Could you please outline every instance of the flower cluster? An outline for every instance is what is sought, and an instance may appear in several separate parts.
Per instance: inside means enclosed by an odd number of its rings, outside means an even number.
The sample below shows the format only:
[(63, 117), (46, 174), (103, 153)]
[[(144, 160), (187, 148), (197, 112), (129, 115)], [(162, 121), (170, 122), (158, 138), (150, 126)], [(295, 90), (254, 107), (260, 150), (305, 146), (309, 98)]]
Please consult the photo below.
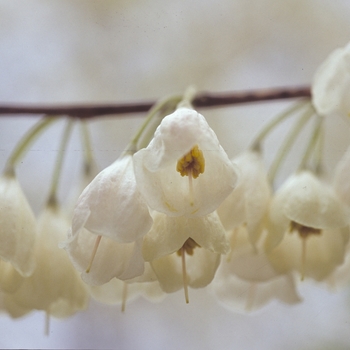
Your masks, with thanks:
[[(81, 193), (73, 211), (71, 225), (56, 199), (57, 175), (54, 179), (49, 201), (37, 220), (34, 215), (16, 179), (13, 167), (19, 154), (14, 155), (0, 182), (0, 308), (14, 317), (20, 317), (33, 310), (42, 310), (53, 317), (67, 317), (87, 307), (90, 296), (105, 303), (124, 305), (138, 295), (154, 301), (163, 298), (168, 294), (183, 290), (189, 303), (189, 288), (207, 288), (221, 303), (238, 312), (258, 309), (275, 298), (288, 305), (302, 301), (297, 284), (306, 279), (328, 284), (345, 285), (350, 282), (349, 232), (350, 210), (350, 148), (339, 162), (332, 180), (327, 181), (322, 171), (323, 119), (331, 114), (350, 115), (349, 93), (350, 79), (350, 45), (335, 51), (317, 71), (312, 89), (312, 102), (297, 105), (270, 122), (258, 135), (248, 150), (230, 159), (204, 117), (184, 101), (170, 114), (162, 118), (153, 136), (148, 139), (145, 147), (138, 147), (138, 142), (153, 114), (151, 113), (128, 149), (112, 164), (100, 172)], [(315, 123), (299, 167), (275, 190), (275, 176), (304, 125), (314, 117)], [(261, 145), (272, 129), (299, 110), (301, 115), (281, 146), (268, 172), (265, 167)], [(21, 153), (35, 132), (18, 148)]]

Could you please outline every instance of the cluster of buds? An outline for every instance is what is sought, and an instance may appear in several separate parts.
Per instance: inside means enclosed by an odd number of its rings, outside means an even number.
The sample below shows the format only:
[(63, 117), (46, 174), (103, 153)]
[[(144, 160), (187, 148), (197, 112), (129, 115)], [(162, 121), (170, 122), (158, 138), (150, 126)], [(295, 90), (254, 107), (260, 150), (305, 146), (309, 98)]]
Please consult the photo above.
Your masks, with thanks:
[[(70, 225), (52, 193), (45, 209), (37, 220), (34, 215), (15, 178), (13, 167), (8, 167), (0, 181), (0, 307), (15, 318), (34, 310), (42, 310), (55, 317), (66, 317), (87, 307), (90, 295), (102, 302), (124, 304), (139, 294), (151, 300), (160, 300), (168, 294), (183, 290), (186, 303), (190, 300), (189, 288), (207, 288), (222, 303), (236, 311), (247, 311), (260, 308), (273, 299), (289, 304), (299, 303), (298, 282), (308, 278), (319, 282), (345, 284), (350, 280), (350, 269), (347, 257), (349, 233), (350, 186), (348, 179), (350, 168), (350, 150), (340, 161), (331, 181), (326, 182), (321, 174), (323, 119), (330, 114), (343, 114), (348, 118), (350, 107), (347, 96), (350, 83), (349, 46), (334, 52), (320, 68), (315, 77), (312, 103), (303, 104), (284, 113), (262, 130), (249, 149), (233, 159), (229, 158), (207, 121), (186, 100), (180, 103), (174, 111), (162, 119), (147, 147), (137, 147), (138, 138), (114, 163), (99, 173), (82, 192), (76, 204)], [(274, 176), (297, 134), (313, 115), (316, 121), (313, 133), (299, 168), (277, 189), (273, 189)], [(305, 110), (278, 154), (268, 174), (265, 168), (261, 144), (272, 129), (300, 108)]]

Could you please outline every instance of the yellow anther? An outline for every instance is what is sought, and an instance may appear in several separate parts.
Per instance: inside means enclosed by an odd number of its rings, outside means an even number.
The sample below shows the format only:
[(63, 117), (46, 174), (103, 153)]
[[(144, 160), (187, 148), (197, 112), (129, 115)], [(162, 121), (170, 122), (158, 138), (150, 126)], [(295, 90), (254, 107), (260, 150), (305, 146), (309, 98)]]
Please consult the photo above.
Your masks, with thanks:
[(181, 175), (182, 176), (190, 176), (196, 179), (200, 174), (204, 173), (205, 167), (205, 160), (203, 154), (203, 152), (199, 149), (197, 145), (195, 145), (188, 153), (179, 160), (178, 160), (176, 169)]

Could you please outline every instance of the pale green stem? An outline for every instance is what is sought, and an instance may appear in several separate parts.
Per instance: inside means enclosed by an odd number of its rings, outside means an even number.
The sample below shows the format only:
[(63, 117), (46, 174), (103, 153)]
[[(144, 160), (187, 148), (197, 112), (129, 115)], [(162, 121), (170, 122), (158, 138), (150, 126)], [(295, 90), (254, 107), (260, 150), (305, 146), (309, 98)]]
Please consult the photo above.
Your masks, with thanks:
[(14, 169), (16, 165), (28, 150), (30, 146), (37, 138), (40, 134), (44, 130), (55, 121), (59, 119), (53, 116), (51, 117), (44, 117), (27, 132), (24, 136), (18, 143), (7, 161), (4, 172), (7, 175), (14, 175)]
[(49, 193), (47, 205), (54, 206), (57, 204), (57, 199), (56, 195), (59, 181), (62, 169), (63, 162), (66, 149), (72, 129), (74, 123), (74, 119), (69, 119), (67, 123), (65, 128), (58, 153), (56, 161), (52, 179), (51, 186)]
[(80, 126), (82, 141), (84, 152), (84, 171), (85, 175), (89, 176), (91, 172), (93, 167), (94, 161), (93, 152), (92, 154), (91, 136), (86, 121), (81, 121)]
[(297, 103), (292, 106), (274, 118), (268, 123), (264, 126), (264, 127), (254, 139), (250, 147), (251, 150), (255, 151), (259, 151), (261, 143), (269, 134), (271, 132), (283, 121), (292, 115), (296, 112), (303, 107), (304, 107), (310, 103), (309, 101), (303, 101), (305, 100), (302, 101)]
[[(127, 154), (134, 154), (138, 149), (137, 145), (140, 139), (144, 133), (146, 129), (155, 116), (170, 104), (174, 104), (174, 106), (176, 106), (182, 98), (182, 96), (173, 96), (164, 99), (158, 102), (149, 112), (141, 126), (131, 140), (128, 146), (121, 156), (123, 156)], [(161, 119), (159, 122), (160, 123)]]
[(319, 135), (318, 141), (315, 150), (315, 173), (320, 176), (323, 172), (323, 160), (324, 140), (324, 136), (325, 138), (324, 129), (324, 123), (322, 123), (321, 128)]
[(305, 152), (300, 164), (299, 169), (299, 170), (303, 170), (307, 168), (307, 163), (312, 153), (315, 149), (318, 140), (320, 136), (321, 129), (323, 121), (323, 117), (317, 116), (316, 122), (313, 133), (306, 148)]
[(192, 85), (190, 85), (185, 91), (185, 92), (182, 99), (177, 106), (177, 108), (193, 108), (192, 103), (192, 102), (195, 97), (197, 93), (197, 89)]
[(269, 175), (269, 179), (271, 184), (273, 183), (276, 175), (284, 159), (285, 159), (294, 143), (297, 137), (307, 122), (311, 117), (314, 113), (314, 108), (309, 108), (298, 120), (280, 148), (270, 168)]

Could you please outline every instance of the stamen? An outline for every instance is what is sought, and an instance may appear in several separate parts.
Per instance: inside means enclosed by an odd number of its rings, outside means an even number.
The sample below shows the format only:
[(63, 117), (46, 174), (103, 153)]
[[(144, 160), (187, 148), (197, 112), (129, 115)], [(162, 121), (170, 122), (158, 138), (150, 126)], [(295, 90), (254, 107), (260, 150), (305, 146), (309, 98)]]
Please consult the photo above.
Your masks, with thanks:
[(125, 281), (123, 285), (122, 297), (121, 312), (125, 312), (127, 297), (128, 285)]
[(96, 239), (95, 243), (90, 260), (88, 267), (86, 270), (86, 273), (89, 273), (91, 269), (92, 265), (93, 262), (99, 245), (100, 241), (102, 237), (100, 234)]
[(45, 335), (48, 336), (49, 336), (50, 330), (50, 316), (49, 312), (46, 311), (45, 314)]
[(187, 273), (186, 268), (186, 260), (185, 255), (186, 253), (184, 245), (181, 249), (182, 266), (183, 282), (185, 298), (186, 303), (188, 304), (189, 302), (188, 285)]
[(249, 288), (247, 297), (246, 302), (245, 309), (247, 312), (251, 311), (254, 304), (256, 293), (257, 286), (256, 283), (252, 283)]
[(192, 172), (190, 172), (189, 176), (188, 174), (189, 182), (189, 191), (190, 205), (193, 206), (194, 206), (194, 200), (193, 185), (192, 176)]
[(301, 281), (303, 281), (305, 277), (306, 259), (306, 245), (307, 237), (304, 237), (300, 240), (302, 240), (302, 244), (301, 261)]

